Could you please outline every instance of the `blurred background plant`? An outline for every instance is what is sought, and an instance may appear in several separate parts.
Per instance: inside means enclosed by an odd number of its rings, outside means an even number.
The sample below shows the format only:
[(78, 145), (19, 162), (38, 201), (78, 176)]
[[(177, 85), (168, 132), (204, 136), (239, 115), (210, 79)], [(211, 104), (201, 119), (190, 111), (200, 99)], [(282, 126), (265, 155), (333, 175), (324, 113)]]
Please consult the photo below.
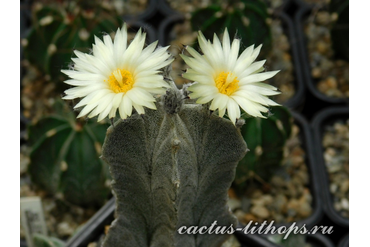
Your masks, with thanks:
[(281, 106), (274, 106), (276, 107), (271, 107), (269, 115), (266, 119), (260, 118), (245, 117), (245, 124), (241, 127), (241, 132), (248, 146), (249, 151), (239, 163), (237, 167), (234, 187), (239, 195), (244, 193), (247, 189), (249, 180), (256, 180), (266, 184), (280, 167), (284, 156), (284, 147), (286, 142), (291, 136), (293, 121), (293, 119), (288, 109)]
[[(105, 137), (106, 128), (110, 127), (108, 123), (98, 123), (94, 121), (76, 120), (76, 116), (69, 105), (58, 98), (53, 106), (53, 113), (40, 119), (36, 122), (28, 124), (26, 144), (21, 146), (21, 164), (23, 163), (23, 174), (21, 166), (21, 197), (39, 196), (42, 201), (49, 236), (59, 239), (65, 239), (74, 234), (78, 227), (91, 217), (111, 196), (110, 187), (111, 178), (109, 173), (107, 164), (100, 159), (101, 147)], [(38, 237), (34, 239), (35, 246), (64, 246), (54, 239)], [(21, 238), (23, 231), (21, 227)]]
[(88, 122), (84, 120), (76, 120), (76, 116), (64, 102), (58, 99), (54, 106), (55, 110), (55, 114), (43, 118), (35, 124), (31, 124), (28, 128), (28, 144), (31, 148), (30, 153), (30, 162), (28, 168), (28, 172), (34, 185), (46, 192), (52, 196), (60, 193), (60, 197), (73, 204), (85, 207), (100, 207), (108, 197), (109, 191), (109, 172), (105, 163), (99, 158), (101, 151), (101, 147), (105, 137), (106, 130), (110, 124), (100, 124), (92, 121)]
[(224, 29), (227, 28), (231, 37), (236, 37), (241, 39), (241, 43), (245, 46), (249, 46), (255, 44), (263, 44), (263, 48), (261, 52), (261, 56), (265, 56), (271, 48), (272, 40), (270, 27), (271, 17), (267, 9), (267, 5), (263, 2), (259, 0), (247, 0), (237, 1), (233, 0), (223, 1), (219, 0), (204, 8), (201, 8), (193, 12), (191, 18), (191, 26), (193, 31), (199, 30), (202, 31), (206, 38), (212, 40), (214, 33), (219, 34), (223, 33)]
[(38, 2), (33, 5), (32, 10), (32, 27), (27, 37), (23, 42), (25, 59), (36, 68), (51, 81), (57, 83), (57, 86), (63, 87), (66, 84), (58, 83), (66, 79), (59, 71), (71, 64), (71, 57), (74, 49), (84, 52), (89, 52), (89, 48), (94, 40), (94, 35), (101, 36), (102, 32), (110, 33), (115, 31), (121, 24), (121, 20), (114, 9), (110, 9), (99, 1), (64, 1), (53, 1), (44, 3)]

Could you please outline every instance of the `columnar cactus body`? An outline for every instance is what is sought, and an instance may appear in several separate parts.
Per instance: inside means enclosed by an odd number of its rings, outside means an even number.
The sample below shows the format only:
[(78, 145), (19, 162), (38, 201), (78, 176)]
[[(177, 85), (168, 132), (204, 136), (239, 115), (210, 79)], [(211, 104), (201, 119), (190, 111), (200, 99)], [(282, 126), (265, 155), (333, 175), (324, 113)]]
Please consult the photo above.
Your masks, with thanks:
[(183, 102), (182, 92), (172, 87), (156, 104), (158, 110), (146, 110), (146, 114), (141, 116), (136, 113), (126, 120), (120, 120), (108, 129), (103, 149), (103, 158), (109, 164), (113, 181), (112, 186), (116, 199), (116, 219), (113, 223), (105, 240), (104, 246), (193, 246), (219, 246), (228, 238), (228, 234), (186, 234), (182, 235), (177, 233), (177, 229), (182, 226), (210, 226), (216, 220), (218, 226), (229, 226), (236, 223), (236, 219), (232, 216), (227, 207), (227, 191), (234, 179), (237, 162), (245, 155), (247, 148), (239, 130), (230, 121), (210, 114), (205, 106)]

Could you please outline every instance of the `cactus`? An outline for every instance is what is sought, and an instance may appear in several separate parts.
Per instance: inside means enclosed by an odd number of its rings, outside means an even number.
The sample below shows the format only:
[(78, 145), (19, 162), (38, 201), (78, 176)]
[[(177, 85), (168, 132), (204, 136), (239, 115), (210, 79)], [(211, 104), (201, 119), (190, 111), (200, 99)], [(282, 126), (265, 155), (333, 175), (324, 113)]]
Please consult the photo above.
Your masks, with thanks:
[(333, 27), (331, 28), (332, 46), (335, 52), (335, 55), (339, 58), (346, 59), (344, 60), (349, 61), (349, 1), (331, 0), (329, 8), (331, 13), (337, 13), (338, 18), (335, 22)]
[(172, 80), (172, 88), (168, 89), (166, 94), (157, 99), (156, 105), (157, 111), (148, 109), (145, 115), (134, 114), (126, 120), (119, 120), (108, 129), (103, 147), (102, 157), (109, 165), (113, 181), (112, 186), (113, 192), (116, 198), (116, 219), (112, 224), (104, 241), (103, 246), (204, 246), (219, 246), (230, 236), (226, 234), (180, 234), (176, 232), (179, 227), (202, 226), (210, 227), (213, 222), (217, 220), (217, 227), (224, 226), (228, 228), (232, 224), (236, 225), (236, 219), (229, 211), (226, 205), (227, 199), (227, 191), (234, 179), (237, 162), (243, 157), (247, 149), (246, 145), (238, 129), (228, 120), (210, 114), (206, 106), (192, 103), (192, 101), (185, 100), (186, 90), (178, 90)]
[(99, 158), (101, 146), (108, 125), (104, 124), (90, 123), (83, 124), (75, 121), (75, 115), (67, 109), (58, 101), (55, 107), (58, 114), (45, 117), (36, 123), (28, 127), (28, 140), (32, 148), (30, 155), (30, 163), (28, 171), (34, 184), (52, 194), (62, 192), (66, 200), (74, 204), (84, 206), (101, 205), (108, 195), (109, 190), (105, 185), (107, 178), (107, 170), (106, 166)]
[(283, 150), (286, 140), (290, 137), (293, 120), (289, 112), (286, 108), (279, 106), (271, 107), (271, 114), (267, 119), (257, 118), (245, 118), (245, 124), (241, 127), (241, 132), (250, 150), (238, 164), (234, 186), (239, 194), (245, 191), (246, 181), (254, 175), (256, 175), (266, 182), (279, 166), (283, 157)]
[(207, 39), (211, 39), (214, 33), (221, 33), (226, 27), (230, 34), (241, 38), (241, 39), (245, 47), (255, 44), (264, 44), (263, 51), (264, 53), (268, 52), (271, 47), (272, 39), (268, 20), (270, 17), (265, 3), (259, 0), (249, 0), (235, 1), (229, 0), (219, 5), (215, 4), (205, 8), (200, 9), (194, 12), (191, 18), (192, 30), (201, 30)]
[(33, 25), (26, 39), (24, 50), (25, 58), (33, 65), (42, 71), (43, 74), (49, 75), (52, 81), (61, 81), (65, 79), (60, 72), (61, 68), (65, 67), (69, 64), (74, 49), (87, 52), (87, 49), (93, 41), (95, 35), (99, 35), (103, 32), (109, 33), (121, 26), (121, 21), (118, 15), (114, 13), (110, 13), (101, 6), (97, 4), (86, 6), (80, 1), (80, 6), (70, 1), (68, 5), (60, 5), (52, 4), (46, 5), (36, 4), (32, 13), (32, 21)]

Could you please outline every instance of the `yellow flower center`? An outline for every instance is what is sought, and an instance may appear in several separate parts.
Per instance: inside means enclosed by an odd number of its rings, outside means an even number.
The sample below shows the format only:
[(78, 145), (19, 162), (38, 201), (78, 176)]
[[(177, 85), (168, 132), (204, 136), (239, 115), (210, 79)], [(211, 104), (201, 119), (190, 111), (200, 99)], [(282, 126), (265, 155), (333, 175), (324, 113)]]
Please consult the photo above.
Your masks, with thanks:
[(225, 73), (226, 72), (221, 72), (216, 78), (215, 80), (216, 86), (218, 89), (220, 93), (230, 96), (231, 95), (236, 91), (240, 88), (239, 87), (238, 83), (239, 81), (236, 76), (229, 72)]
[(130, 90), (131, 90), (134, 84), (134, 79), (131, 72), (128, 71), (123, 69), (117, 69), (109, 76), (108, 83), (111, 90), (116, 93), (124, 92), (125, 93)]

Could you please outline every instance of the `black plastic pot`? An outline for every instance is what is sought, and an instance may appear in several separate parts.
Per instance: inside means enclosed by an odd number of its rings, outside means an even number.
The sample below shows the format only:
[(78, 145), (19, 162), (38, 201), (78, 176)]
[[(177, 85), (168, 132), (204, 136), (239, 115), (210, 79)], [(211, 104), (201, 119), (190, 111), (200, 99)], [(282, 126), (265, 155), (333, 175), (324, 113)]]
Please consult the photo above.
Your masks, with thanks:
[(236, 232), (235, 235), (237, 238), (242, 244), (242, 246), (240, 247), (251, 247), (249, 246), (256, 247), (278, 247), (280, 246), (276, 244), (271, 242), (268, 240), (258, 235), (254, 234), (244, 234), (240, 232)]
[[(20, 6), (20, 37), (21, 39), (26, 37), (27, 31), (29, 30), (30, 26), (31, 15), (30, 10), (30, 1), (28, 0), (24, 0), (26, 1), (21, 1)], [(22, 113), (22, 104), (20, 104), (20, 136), (21, 144), (25, 141), (26, 127), (28, 120), (26, 119)], [(20, 72), (21, 78), (23, 77), (25, 72), (23, 67), (20, 63)], [(23, 57), (23, 49), (21, 45), (20, 46), (20, 61), (22, 61)], [(22, 82), (20, 79), (20, 85), (22, 89)]]
[[(286, 33), (288, 37), (290, 42), (291, 54), (293, 61), (294, 68), (295, 86), (295, 93), (292, 98), (288, 99), (284, 104), (287, 108), (298, 110), (304, 102), (305, 96), (305, 84), (304, 84), (301, 70), (301, 66), (299, 64), (300, 60), (298, 55), (299, 49), (297, 41), (297, 35), (296, 35), (292, 21), (288, 15), (287, 15), (283, 11), (275, 13), (276, 17), (282, 20), (283, 26)], [(185, 16), (182, 14), (174, 12), (173, 14), (162, 21), (159, 27), (158, 34), (159, 44), (163, 46), (170, 44), (171, 40), (176, 38), (171, 31), (176, 24), (184, 22)]]
[(334, 97), (330, 97), (322, 93), (317, 89), (316, 85), (316, 81), (312, 78), (308, 52), (307, 45), (308, 42), (304, 32), (304, 27), (305, 21), (307, 17), (313, 10), (316, 5), (314, 4), (310, 4), (306, 3), (301, 0), (295, 0), (296, 4), (298, 4), (299, 8), (294, 18), (295, 29), (297, 36), (297, 45), (299, 50), (300, 58), (301, 69), (303, 73), (303, 78), (304, 82), (311, 93), (316, 97), (321, 100), (325, 102), (337, 104), (349, 104), (349, 98)]
[[(246, 235), (238, 232), (237, 231), (236, 236), (240, 242), (241, 241), (244, 245), (245, 242), (246, 246), (242, 245), (242, 247), (256, 246), (257, 247), (278, 247), (280, 246), (274, 243), (273, 243), (268, 240), (257, 235)], [(313, 235), (306, 235), (306, 242), (311, 245), (309, 246), (316, 247), (334, 247), (334, 245), (330, 239), (324, 235), (320, 234), (315, 234)], [(296, 247), (300, 247), (302, 246), (298, 246)]]
[(294, 96), (284, 103), (285, 106), (292, 109), (298, 109), (304, 101), (305, 91), (305, 86), (303, 82), (302, 71), (301, 73), (301, 68), (299, 65), (299, 59), (297, 41), (296, 43), (297, 38), (297, 34), (295, 33), (293, 23), (289, 16), (284, 13), (282, 13), (277, 16), (283, 21), (283, 26), (284, 26), (289, 38), (291, 50), (292, 57), (293, 59), (295, 83), (295, 91), (296, 89)]
[(20, 240), (20, 247), (27, 247), (27, 244), (25, 240)]
[(329, 238), (324, 235), (320, 234), (316, 234), (314, 235), (307, 235), (307, 242), (311, 244), (312, 247), (334, 247), (334, 245), (332, 241)]
[[(170, 41), (177, 37), (172, 36), (171, 31), (175, 24), (182, 23), (184, 22), (185, 18), (186, 17), (182, 14), (178, 13), (171, 14), (173, 15), (168, 16), (161, 22), (159, 27), (158, 34), (159, 45), (164, 46), (170, 45)], [(158, 0), (161, 1), (163, 0)]]
[(312, 126), (314, 138), (315, 156), (318, 170), (320, 174), (321, 180), (320, 178), (321, 195), (323, 202), (323, 207), (325, 212), (332, 221), (341, 226), (345, 227), (349, 227), (349, 219), (343, 217), (334, 209), (333, 204), (333, 197), (330, 192), (329, 187), (329, 179), (323, 155), (322, 139), (324, 134), (325, 126), (333, 124), (335, 121), (340, 120), (346, 121), (349, 117), (349, 107), (329, 107), (319, 112), (315, 117), (312, 122)]
[(89, 221), (81, 227), (77, 233), (70, 238), (67, 242), (66, 247), (78, 247), (87, 246), (91, 242), (96, 241), (104, 231), (105, 226), (111, 224), (114, 219), (115, 202), (115, 198), (113, 196), (99, 211), (95, 213), (93, 217), (89, 219)]
[(168, 17), (173, 15), (177, 15), (180, 14), (179, 12), (171, 8), (167, 1), (168, 0), (157, 0), (157, 7), (158, 11), (162, 13), (164, 16)]
[[(310, 229), (318, 224), (321, 220), (323, 216), (323, 205), (321, 196), (320, 191), (320, 181), (321, 177), (317, 170), (317, 165), (314, 158), (314, 152), (313, 147), (314, 143), (311, 136), (311, 130), (309, 125), (307, 121), (303, 116), (296, 112), (292, 111), (292, 115), (294, 119), (295, 124), (299, 125), (300, 131), (300, 140), (302, 140), (302, 146), (306, 153), (305, 161), (307, 165), (310, 178), (309, 188), (311, 192), (313, 199), (313, 212), (310, 216), (305, 219), (295, 222), (297, 226), (301, 226), (305, 225), (306, 229)], [(284, 226), (288, 228), (292, 223), (278, 223), (273, 226), (278, 227)], [(315, 235), (309, 235), (308, 239), (314, 238), (318, 240), (315, 241), (318, 242), (320, 237), (315, 238), (316, 233)], [(316, 245), (319, 246), (333, 246), (331, 245)], [(268, 237), (265, 234), (264, 237)], [(324, 242), (324, 240), (321, 241)]]
[[(299, 126), (300, 130), (300, 139), (302, 142), (302, 146), (306, 153), (305, 161), (308, 167), (308, 171), (310, 176), (310, 190), (313, 197), (313, 211), (312, 215), (305, 219), (297, 222), (297, 225), (301, 225), (305, 224), (308, 228), (316, 225), (322, 219), (323, 213), (323, 204), (322, 200), (320, 196), (320, 176), (317, 172), (317, 163), (315, 162), (313, 144), (314, 146), (314, 140), (313, 142), (310, 126), (306, 119), (300, 114), (293, 111), (291, 111), (295, 123)], [(291, 224), (285, 224), (286, 226)]]
[(151, 18), (152, 17), (156, 14), (157, 6), (157, 0), (148, 0), (148, 4), (145, 10), (142, 12), (134, 15), (130, 14), (125, 14), (122, 18), (126, 21), (144, 21)]
[(142, 20), (126, 20), (128, 31), (134, 30), (136, 33), (140, 28), (147, 33), (146, 42), (149, 44), (155, 41), (156, 41), (156, 30), (150, 25), (144, 21)]
[(340, 241), (338, 245), (338, 247), (349, 247), (349, 234), (347, 234), (347, 235), (343, 237)]

